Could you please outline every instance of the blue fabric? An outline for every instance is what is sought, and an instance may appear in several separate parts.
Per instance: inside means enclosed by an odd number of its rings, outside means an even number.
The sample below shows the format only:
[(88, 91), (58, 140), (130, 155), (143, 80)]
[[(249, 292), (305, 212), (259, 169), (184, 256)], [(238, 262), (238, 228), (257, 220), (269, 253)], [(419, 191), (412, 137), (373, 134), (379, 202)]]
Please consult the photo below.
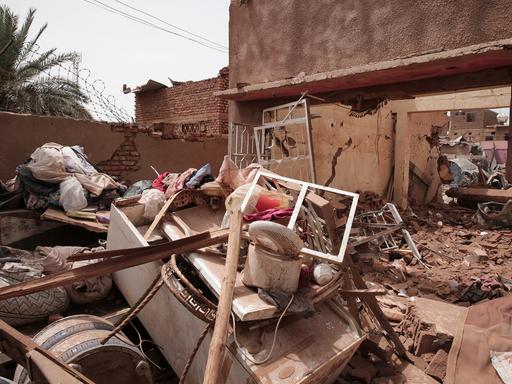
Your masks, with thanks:
[(190, 179), (186, 184), (186, 187), (190, 189), (194, 189), (201, 185), (203, 179), (209, 176), (211, 176), (211, 167), (209, 163), (207, 163), (198, 170)]

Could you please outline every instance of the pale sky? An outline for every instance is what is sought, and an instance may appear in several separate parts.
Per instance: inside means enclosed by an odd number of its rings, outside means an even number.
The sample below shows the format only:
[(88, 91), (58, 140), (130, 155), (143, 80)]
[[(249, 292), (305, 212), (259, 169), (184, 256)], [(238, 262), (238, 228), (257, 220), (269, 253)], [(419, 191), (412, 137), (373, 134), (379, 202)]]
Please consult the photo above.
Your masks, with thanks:
[[(97, 7), (83, 0), (0, 0), (0, 4), (8, 5), (23, 20), (30, 7), (37, 9), (33, 26), (34, 33), (47, 21), (48, 27), (38, 42), (43, 49), (56, 48), (61, 52), (76, 51), (82, 55), (82, 68), (88, 68), (92, 73), (92, 77), (103, 80), (106, 85), (106, 92), (114, 96), (117, 104), (123, 107), (133, 116), (134, 112), (133, 94), (126, 95), (122, 93), (122, 86), (125, 82), (130, 87), (143, 84), (150, 78), (169, 85), (168, 77), (177, 80), (198, 80), (216, 76), (220, 68), (228, 65), (228, 55), (205, 47), (193, 42), (147, 26)], [(229, 0), (151, 0), (145, 1), (121, 0), (125, 3), (157, 17), (169, 23), (228, 47), (228, 14)], [(124, 6), (114, 0), (99, 0), (105, 4), (182, 34), (184, 33)]]
[[(198, 80), (216, 76), (220, 68), (228, 65), (228, 55), (160, 30), (155, 29), (93, 5), (101, 3), (181, 34), (187, 34), (127, 7), (115, 0), (0, 0), (0, 4), (6, 4), (23, 20), (30, 6), (37, 9), (33, 26), (34, 32), (47, 21), (48, 28), (39, 40), (42, 49), (56, 48), (61, 52), (76, 51), (82, 55), (81, 67), (91, 70), (91, 79), (100, 79), (107, 85), (104, 94), (115, 96), (115, 103), (134, 116), (134, 94), (122, 94), (122, 85), (126, 83), (130, 87), (144, 84), (149, 78), (169, 85), (168, 77), (179, 81)], [(126, 4), (155, 16), (166, 22), (227, 47), (228, 43), (228, 14), (229, 0), (121, 0)], [(508, 115), (508, 109), (499, 109), (495, 111)]]

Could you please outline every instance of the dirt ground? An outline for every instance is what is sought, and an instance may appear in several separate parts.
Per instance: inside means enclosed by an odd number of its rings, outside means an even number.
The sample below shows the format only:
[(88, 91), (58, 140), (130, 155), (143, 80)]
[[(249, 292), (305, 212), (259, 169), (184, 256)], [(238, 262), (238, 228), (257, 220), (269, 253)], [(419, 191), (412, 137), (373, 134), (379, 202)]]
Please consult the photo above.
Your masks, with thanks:
[(402, 215), (427, 267), (420, 264), (411, 254), (401, 250), (379, 253), (377, 257), (362, 257), (360, 261), (366, 282), (378, 283), (400, 296), (416, 296), (442, 300), (462, 306), (467, 306), (481, 301), (506, 295), (512, 287), (512, 261), (509, 257), (512, 247), (512, 230), (492, 230), (478, 227), (473, 221), (474, 211), (465, 208), (447, 205), (435, 205), (429, 207), (411, 208)]
[[(425, 320), (418, 312), (420, 298), (435, 300), (446, 314), (439, 313), (435, 315), (450, 328), (458, 326), (459, 321), (454, 321), (450, 324), (448, 313), (465, 312), (462, 308), (507, 295), (512, 288), (512, 261), (510, 257), (512, 246), (512, 229), (493, 230), (478, 227), (473, 220), (474, 210), (448, 204), (437, 204), (426, 207), (410, 208), (401, 214), (422, 257), (423, 265), (414, 256), (400, 236), (396, 237), (400, 244), (398, 249), (383, 251), (371, 246), (362, 247), (354, 257), (369, 288), (385, 288), (389, 294), (379, 297), (380, 305), (385, 315), (391, 323), (407, 351), (409, 362), (398, 358), (378, 327), (369, 330), (369, 338), (349, 363), (338, 381), (340, 383), (394, 384), (399, 383), (442, 383), (445, 379), (447, 358), (453, 339), (453, 332), (447, 332), (445, 328)], [(385, 202), (374, 194), (362, 193), (358, 211), (363, 212), (381, 209)], [(439, 310), (428, 301), (423, 303), (428, 312), (434, 313)]]

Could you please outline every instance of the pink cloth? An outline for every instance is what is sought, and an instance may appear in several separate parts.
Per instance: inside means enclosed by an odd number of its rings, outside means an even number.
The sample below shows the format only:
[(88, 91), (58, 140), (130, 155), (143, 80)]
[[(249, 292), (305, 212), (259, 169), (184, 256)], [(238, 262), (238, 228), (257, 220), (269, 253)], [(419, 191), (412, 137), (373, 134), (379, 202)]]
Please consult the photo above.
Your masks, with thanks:
[(161, 174), (157, 177), (157, 178), (153, 180), (152, 184), (152, 188), (159, 190), (162, 192), (165, 192), (167, 188), (163, 181), (170, 173), (171, 172), (165, 172)]
[(186, 181), (187, 182), (192, 176), (192, 175), (198, 170), (194, 168), (191, 168), (186, 171), (182, 173), (177, 177), (175, 181), (171, 183), (167, 189), (166, 193), (166, 197), (169, 197), (173, 195), (177, 192), (185, 188)]
[(263, 221), (270, 221), (276, 219), (283, 218), (291, 216), (293, 212), (293, 208), (288, 208), (284, 209), (270, 209), (263, 211), (251, 214), (244, 215), (244, 219), (246, 222)]

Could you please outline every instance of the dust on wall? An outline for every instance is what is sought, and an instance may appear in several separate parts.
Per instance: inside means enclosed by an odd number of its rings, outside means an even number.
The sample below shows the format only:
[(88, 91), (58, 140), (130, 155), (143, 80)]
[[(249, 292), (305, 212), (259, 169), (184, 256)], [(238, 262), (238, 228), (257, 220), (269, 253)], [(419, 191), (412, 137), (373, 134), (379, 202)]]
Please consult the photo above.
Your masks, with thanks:
[(333, 105), (311, 107), (312, 114), (321, 114), (322, 118), (312, 120), (312, 134), (316, 165), (317, 183), (349, 191), (364, 190), (372, 191), (382, 195), (386, 190), (394, 160), (393, 151), (394, 146), (393, 121), (391, 110), (386, 107), (380, 109), (376, 114), (358, 118), (349, 116), (349, 110)]
[(214, 171), (219, 169), (227, 147), (227, 139), (223, 137), (194, 141), (161, 139), (161, 136), (151, 137), (152, 132), (130, 124), (120, 124), (55, 117), (17, 114), (0, 111), (0, 151), (2, 158), (0, 165), (0, 180), (6, 180), (13, 177), (17, 166), (27, 161), (31, 153), (38, 147), (48, 142), (56, 142), (63, 145), (79, 145), (83, 147), (90, 161), (100, 170), (127, 181), (132, 182), (142, 179), (152, 179), (156, 176), (150, 166), (152, 165), (161, 172), (166, 171), (181, 172), (191, 167), (196, 168), (209, 161)]

